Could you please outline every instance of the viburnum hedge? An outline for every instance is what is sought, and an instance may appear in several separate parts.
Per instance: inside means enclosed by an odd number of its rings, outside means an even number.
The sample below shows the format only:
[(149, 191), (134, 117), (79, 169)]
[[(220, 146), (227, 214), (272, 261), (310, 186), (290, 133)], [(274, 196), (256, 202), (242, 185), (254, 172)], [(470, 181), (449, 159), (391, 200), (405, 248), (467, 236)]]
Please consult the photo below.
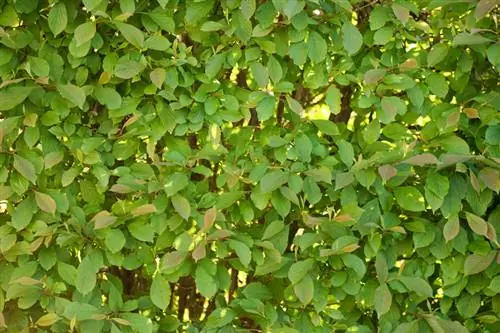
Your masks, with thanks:
[(280, 333), (325, 332), (435, 332), (500, 332), (500, 258), (498, 236), (500, 229), (500, 118), (498, 0), (178, 0), (0, 0), (0, 332), (261, 332)]

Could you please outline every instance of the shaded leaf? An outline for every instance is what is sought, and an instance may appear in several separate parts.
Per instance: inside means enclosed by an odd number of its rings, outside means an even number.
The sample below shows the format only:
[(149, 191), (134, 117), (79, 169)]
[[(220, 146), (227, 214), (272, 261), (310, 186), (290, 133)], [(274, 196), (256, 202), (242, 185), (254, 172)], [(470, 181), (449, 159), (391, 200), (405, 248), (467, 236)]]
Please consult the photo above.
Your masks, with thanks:
[(35, 191), (35, 199), (37, 204), (40, 209), (46, 212), (51, 214), (55, 214), (56, 210), (56, 203), (54, 199), (49, 195), (41, 192)]
[(85, 93), (83, 89), (72, 84), (59, 84), (58, 86), (57, 84), (57, 89), (62, 97), (74, 104), (78, 106), (82, 110), (86, 99), (86, 97)]
[(472, 275), (477, 274), (485, 270), (490, 266), (494, 259), (496, 254), (493, 250), (485, 256), (474, 254), (468, 255), (465, 260), (464, 265), (464, 275)]
[(189, 201), (184, 197), (180, 195), (175, 195), (171, 197), (171, 201), (173, 206), (175, 210), (182, 218), (186, 220), (190, 217), (191, 213), (191, 207)]
[(163, 310), (167, 308), (170, 302), (171, 290), (170, 286), (167, 280), (160, 275), (161, 274), (156, 274), (152, 280), (150, 292), (150, 298), (154, 305)]

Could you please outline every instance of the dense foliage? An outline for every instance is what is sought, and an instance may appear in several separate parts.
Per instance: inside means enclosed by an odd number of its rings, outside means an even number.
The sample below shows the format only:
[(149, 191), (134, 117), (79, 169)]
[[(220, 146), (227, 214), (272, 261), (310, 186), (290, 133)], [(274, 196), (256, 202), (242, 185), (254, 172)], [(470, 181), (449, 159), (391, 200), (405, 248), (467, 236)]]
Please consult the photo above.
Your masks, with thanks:
[(497, 238), (500, 227), (500, 121), (498, 0), (95, 0), (0, 0), (0, 332), (268, 332), (275, 333), (320, 332), (500, 332), (500, 256)]

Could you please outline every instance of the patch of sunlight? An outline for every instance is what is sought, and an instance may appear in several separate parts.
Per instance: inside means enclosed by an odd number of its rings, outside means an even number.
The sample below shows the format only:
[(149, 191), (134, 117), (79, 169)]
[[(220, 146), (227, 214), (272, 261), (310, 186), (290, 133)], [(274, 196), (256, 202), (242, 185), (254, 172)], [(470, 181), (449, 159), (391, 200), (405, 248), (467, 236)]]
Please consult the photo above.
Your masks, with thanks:
[(414, 49), (417, 49), (418, 45), (417, 43), (411, 43), (407, 45), (406, 48), (406, 52), (408, 52)]
[(8, 203), (9, 202), (5, 200), (1, 200), (3, 201), (0, 201), (0, 213), (3, 213), (7, 211)]
[(189, 310), (189, 309), (187, 306), (184, 311), (183, 321), (188, 322), (190, 321)]
[(237, 81), (237, 75), (238, 75), (240, 71), (238, 65), (236, 64), (233, 68), (230, 75), (230, 80), (231, 82), (236, 83)]
[(421, 126), (422, 127), (424, 126), (431, 121), (431, 118), (428, 116), (424, 116), (426, 117), (419, 116), (416, 121), (417, 125)]
[(245, 286), (246, 284), (247, 276), (248, 274), (246, 272), (242, 271), (238, 271), (238, 287), (241, 288)]
[(355, 128), (354, 123), (357, 116), (357, 113), (353, 111), (351, 114), (347, 124), (347, 127), (350, 131), (355, 132)]
[(312, 107), (307, 109), (305, 114), (305, 118), (311, 120), (328, 120), (330, 115), (330, 111), (328, 105), (324, 104), (317, 104)]

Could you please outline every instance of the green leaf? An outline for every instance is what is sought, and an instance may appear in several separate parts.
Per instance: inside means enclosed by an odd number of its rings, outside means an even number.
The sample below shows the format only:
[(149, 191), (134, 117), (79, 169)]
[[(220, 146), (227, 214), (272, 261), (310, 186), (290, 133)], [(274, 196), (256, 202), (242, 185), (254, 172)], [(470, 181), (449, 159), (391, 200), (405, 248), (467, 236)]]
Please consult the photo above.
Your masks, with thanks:
[(473, 295), (464, 294), (460, 298), (457, 303), (457, 308), (460, 315), (465, 318), (472, 318), (478, 311), (481, 305), (481, 296), (477, 294)]
[(401, 276), (400, 275), (399, 280), (411, 291), (413, 291), (420, 295), (428, 298), (433, 297), (433, 291), (431, 287), (426, 280), (423, 279), (419, 277)]
[(243, 196), (244, 192), (242, 191), (230, 191), (232, 192), (227, 192), (220, 195), (217, 201), (216, 206), (220, 209), (225, 209), (231, 206)]
[(14, 108), (20, 104), (29, 96), (33, 89), (32, 87), (22, 87), (19, 86), (15, 87), (10, 87), (1, 91), (0, 92), (0, 111), (7, 111)]
[(486, 236), (488, 231), (488, 226), (486, 221), (480, 217), (468, 212), (465, 212), (466, 218), (469, 226), (473, 232), (477, 234), (482, 236)]
[(54, 313), (49, 313), (40, 317), (34, 324), (40, 327), (47, 327), (51, 326), (59, 320), (59, 317)]
[(159, 274), (156, 274), (152, 280), (150, 292), (150, 296), (152, 303), (160, 309), (165, 310), (168, 306), (170, 302), (171, 294), (171, 289), (168, 281)]
[(456, 46), (465, 45), (478, 45), (491, 42), (491, 40), (482, 36), (478, 34), (471, 34), (463, 32), (455, 36), (453, 40), (453, 44)]
[(37, 57), (30, 57), (29, 60), (30, 69), (32, 73), (40, 77), (44, 77), (48, 76), (50, 71), (50, 67), (49, 63), (45, 60), (41, 58)]
[(263, 193), (266, 193), (271, 192), (279, 188), (283, 185), (288, 181), (288, 173), (280, 170), (276, 170), (268, 173), (261, 178), (260, 183), (260, 188)]
[(476, 7), (475, 12), (475, 17), (478, 21), (479, 20), (488, 14), (493, 8), (499, 4), (497, 0), (480, 0)]
[(242, 0), (241, 3), (240, 8), (243, 15), (246, 19), (249, 19), (254, 15), (256, 7), (256, 0)]
[(283, 75), (283, 71), (279, 61), (274, 57), (270, 55), (267, 64), (267, 68), (269, 75), (270, 79), (272, 80), (274, 84), (276, 84), (282, 79)]
[(343, 46), (346, 51), (348, 55), (353, 55), (359, 51), (363, 44), (363, 37), (356, 26), (349, 22), (346, 22), (342, 27), (342, 32)]
[(305, 260), (299, 261), (291, 265), (291, 266), (288, 272), (288, 277), (289, 279), (292, 283), (294, 285), (298, 284), (312, 269), (315, 262), (311, 259), (307, 259)]
[(378, 119), (374, 119), (367, 125), (363, 132), (363, 137), (367, 144), (372, 144), (374, 143), (379, 139), (381, 130), (380, 124), (380, 122)]
[(308, 53), (307, 48), (305, 42), (298, 42), (300, 43), (295, 43), (291, 45), (289, 50), (289, 54), (295, 65), (300, 66), (304, 65), (307, 59), (307, 55)]
[(334, 114), (339, 114), (341, 111), (341, 101), (342, 95), (340, 91), (336, 86), (332, 85), (328, 89), (325, 96), (325, 101), (329, 107), (330, 108), (330, 112)]
[(191, 207), (189, 201), (184, 197), (180, 195), (175, 195), (171, 197), (171, 201), (173, 206), (175, 210), (183, 219), (188, 220), (191, 214)]
[(485, 270), (490, 266), (494, 259), (496, 254), (493, 250), (484, 256), (476, 254), (472, 254), (467, 256), (464, 263), (464, 275), (469, 276), (467, 275), (472, 275), (477, 274)]
[(95, 95), (100, 104), (106, 105), (108, 109), (113, 110), (118, 109), (122, 104), (122, 98), (115, 89), (109, 87), (105, 87), (97, 86), (95, 90)]
[(224, 53), (220, 53), (222, 54), (217, 54), (211, 57), (209, 61), (206, 64), (205, 69), (205, 73), (209, 79), (215, 78), (217, 76), (221, 69), (223, 65), (226, 58), (226, 54)]
[(410, 14), (408, 9), (402, 5), (401, 5), (397, 3), (393, 3), (392, 6), (393, 11), (397, 19), (404, 25), (406, 25), (410, 17)]
[(147, 38), (144, 43), (144, 48), (152, 50), (162, 51), (166, 51), (169, 50), (172, 44), (168, 39), (162, 36), (152, 36), (148, 38)]
[(496, 293), (500, 293), (500, 275), (496, 275), (498, 276), (493, 277), (493, 279), (491, 280), (489, 285), (488, 288), (489, 289)]
[(41, 192), (35, 191), (35, 199), (38, 206), (41, 210), (51, 214), (55, 214), (57, 206), (55, 201), (50, 195)]
[(83, 3), (87, 9), (87, 10), (92, 11), (98, 7), (101, 4), (102, 0), (82, 0)]
[(439, 147), (450, 153), (468, 155), (470, 151), (470, 149), (466, 141), (459, 137), (454, 135), (450, 136), (449, 136), (436, 140), (436, 141), (435, 145)]
[(434, 212), (441, 207), (443, 203), (445, 198), (448, 193), (450, 185), (447, 177), (443, 176), (436, 172), (430, 172), (427, 177), (426, 181), (425, 192), (426, 201), (428, 202), (431, 207)]
[(460, 230), (460, 226), (459, 219), (457, 215), (453, 215), (448, 218), (448, 220), (445, 225), (443, 231), (443, 235), (445, 239), (447, 242), (453, 240), (458, 234)]
[(365, 264), (362, 259), (355, 255), (350, 253), (349, 253), (342, 256), (342, 260), (345, 266), (352, 269), (355, 272), (359, 279), (362, 279), (366, 272), (366, 268)]
[(156, 12), (151, 12), (147, 13), (148, 17), (152, 19), (160, 28), (170, 33), (174, 34), (175, 32), (175, 22), (171, 15), (166, 11), (154, 11)]
[(120, 95), (115, 89), (109, 87), (105, 87), (97, 86), (94, 92), (95, 96), (101, 105), (106, 105), (107, 108), (111, 110), (120, 108), (122, 103), (122, 99)]
[(117, 64), (114, 71), (114, 76), (115, 74), (118, 78), (125, 79), (130, 79), (141, 73), (145, 68), (145, 66), (141, 63), (136, 61), (130, 60), (120, 60)]
[(131, 14), (135, 12), (135, 0), (120, 0), (120, 10), (124, 13), (131, 13)]
[(269, 75), (266, 67), (265, 67), (261, 64), (257, 62), (253, 62), (250, 66), (251, 71), (252, 75), (253, 76), (258, 87), (263, 88), (264, 88), (268, 85), (269, 81)]
[(65, 30), (68, 22), (67, 11), (65, 4), (63, 2), (59, 2), (52, 7), (49, 13), (48, 18), (48, 25), (53, 34), (56, 36), (61, 33)]
[(72, 168), (63, 172), (61, 178), (61, 182), (63, 187), (69, 186), (74, 180), (78, 174), (79, 173), (78, 169), (74, 168)]
[(18, 231), (23, 229), (27, 227), (30, 223), (33, 217), (34, 213), (34, 209), (32, 201), (30, 198), (24, 200), (15, 208), (11, 218), (12, 222), (12, 226)]
[(377, 276), (378, 281), (382, 284), (386, 282), (388, 277), (389, 272), (388, 267), (387, 261), (383, 253), (379, 252), (376, 257), (375, 265)]
[(381, 109), (379, 112), (380, 122), (386, 124), (390, 123), (394, 121), (397, 114), (403, 115), (406, 113), (407, 109), (406, 105), (404, 101), (398, 97), (393, 96), (389, 97), (383, 96), (381, 103)]
[(375, 309), (379, 318), (390, 310), (392, 303), (392, 295), (387, 285), (388, 284), (383, 283), (376, 288), (374, 296), (375, 300)]
[(107, 249), (112, 253), (116, 253), (120, 251), (124, 246), (126, 242), (126, 239), (122, 231), (118, 229), (112, 229), (107, 232), (105, 239), (105, 244)]
[(25, 178), (29, 180), (31, 183), (35, 184), (37, 179), (37, 178), (34, 165), (28, 160), (18, 155), (15, 155), (14, 158), (13, 166), (15, 170)]
[(76, 287), (79, 292), (84, 295), (88, 294), (88, 293), (92, 292), (96, 285), (96, 276), (97, 270), (94, 264), (89, 257), (85, 257), (82, 261), (78, 267), (77, 272)]
[(430, 164), (438, 164), (439, 160), (433, 154), (429, 153), (422, 153), (424, 154), (419, 154), (411, 157), (403, 161), (402, 162), (402, 163), (407, 164), (422, 166)]
[(406, 210), (415, 212), (424, 211), (425, 209), (425, 201), (423, 195), (415, 187), (409, 186), (401, 186), (403, 187), (398, 187), (394, 189), (394, 194), (397, 202), (400, 207)]
[(384, 6), (375, 6), (370, 12), (369, 22), (370, 26), (370, 29), (373, 31), (377, 30), (381, 28), (388, 22), (392, 21), (392, 16), (388, 7)]
[(390, 26), (386, 26), (376, 31), (373, 37), (374, 41), (374, 44), (379, 45), (384, 45), (386, 44), (392, 39), (394, 32), (393, 28)]
[(303, 116), (304, 112), (304, 110), (302, 106), (298, 101), (291, 97), (287, 95), (286, 96), (286, 100), (289, 107), (293, 112), (300, 116)]
[(229, 245), (236, 253), (241, 262), (244, 266), (248, 266), (250, 263), (252, 257), (250, 248), (244, 243), (236, 240), (229, 240)]
[(282, 220), (277, 220), (272, 222), (266, 227), (266, 228), (262, 237), (262, 240), (265, 240), (270, 238), (274, 236), (283, 230), (285, 226)]
[(271, 197), (271, 201), (272, 205), (278, 214), (283, 218), (285, 218), (290, 213), (291, 205), (290, 201), (279, 192), (278, 191), (274, 191)]
[(500, 173), (499, 171), (489, 167), (484, 167), (479, 173), (478, 178), (490, 189), (498, 193), (500, 192)]
[(83, 89), (72, 84), (59, 84), (58, 86), (57, 84), (57, 89), (61, 96), (72, 103), (76, 105), (82, 110), (85, 103), (86, 97), (85, 91)]
[(364, 75), (364, 80), (365, 84), (370, 85), (375, 84), (379, 82), (383, 79), (387, 72), (385, 69), (372, 69), (367, 71)]
[(444, 44), (437, 44), (432, 47), (427, 56), (427, 63), (429, 67), (432, 67), (445, 60), (448, 53), (449, 48), (448, 45)]
[(140, 49), (144, 46), (144, 36), (143, 32), (134, 26), (132, 25), (120, 22), (115, 22), (115, 24), (118, 29), (125, 39), (131, 44)]
[(204, 23), (203, 23), (200, 29), (201, 31), (210, 32), (215, 31), (222, 30), (226, 28), (226, 25), (222, 23), (213, 21), (208, 21)]
[(448, 83), (444, 76), (438, 73), (432, 73), (427, 77), (426, 81), (431, 92), (437, 96), (443, 98), (445, 98), (448, 93), (449, 88), (448, 87)]
[(310, 160), (313, 148), (311, 140), (309, 139), (307, 135), (302, 134), (296, 138), (295, 143), (297, 154), (300, 160), (306, 162)]
[(204, 269), (203, 266), (197, 266), (195, 274), (195, 282), (197, 288), (204, 297), (211, 299), (216, 294), (217, 290), (217, 284), (215, 278)]
[(339, 148), (339, 154), (340, 158), (345, 165), (350, 168), (353, 164), (354, 160), (354, 149), (351, 143), (348, 142), (342, 139), (337, 142), (337, 144)]
[(294, 290), (295, 294), (302, 304), (306, 305), (308, 304), (312, 301), (314, 293), (314, 282), (311, 276), (310, 275), (306, 275), (300, 282), (295, 285), (294, 286)]
[(326, 58), (327, 52), (327, 44), (323, 37), (319, 33), (315, 32), (310, 32), (307, 42), (308, 55), (313, 63), (318, 63), (322, 61)]
[(258, 118), (261, 121), (265, 121), (272, 118), (276, 109), (277, 98), (274, 96), (265, 96), (257, 105), (256, 110)]
[(339, 130), (337, 126), (333, 122), (329, 120), (320, 119), (318, 120), (312, 120), (312, 123), (323, 133), (332, 136), (339, 135)]
[(74, 38), (76, 42), (76, 46), (81, 46), (86, 43), (93, 39), (96, 33), (96, 26), (95, 22), (87, 22), (80, 25), (75, 29), (74, 34)]

